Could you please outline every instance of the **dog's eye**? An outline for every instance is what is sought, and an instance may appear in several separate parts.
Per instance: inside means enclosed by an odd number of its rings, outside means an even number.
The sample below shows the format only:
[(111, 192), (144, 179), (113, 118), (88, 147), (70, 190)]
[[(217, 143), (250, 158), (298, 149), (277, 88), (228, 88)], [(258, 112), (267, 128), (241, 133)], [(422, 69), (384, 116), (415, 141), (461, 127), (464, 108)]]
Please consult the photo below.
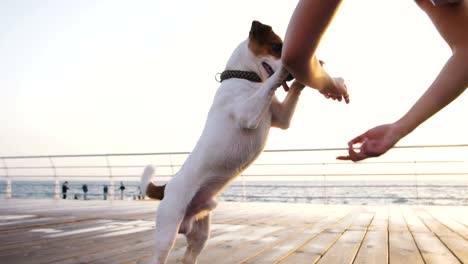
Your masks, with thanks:
[(274, 45), (273, 43), (271, 47), (273, 52), (279, 54), (281, 54), (282, 48), (282, 44), (280, 43), (275, 43)]

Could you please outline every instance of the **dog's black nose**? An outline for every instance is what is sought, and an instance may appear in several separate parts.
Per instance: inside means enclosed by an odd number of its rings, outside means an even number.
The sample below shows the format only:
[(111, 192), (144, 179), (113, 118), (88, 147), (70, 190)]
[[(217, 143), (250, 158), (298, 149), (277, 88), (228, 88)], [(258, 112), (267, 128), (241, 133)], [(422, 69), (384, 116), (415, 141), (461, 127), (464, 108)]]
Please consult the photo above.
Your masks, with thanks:
[(289, 74), (286, 79), (286, 81), (290, 81), (294, 79), (294, 77), (290, 74)]

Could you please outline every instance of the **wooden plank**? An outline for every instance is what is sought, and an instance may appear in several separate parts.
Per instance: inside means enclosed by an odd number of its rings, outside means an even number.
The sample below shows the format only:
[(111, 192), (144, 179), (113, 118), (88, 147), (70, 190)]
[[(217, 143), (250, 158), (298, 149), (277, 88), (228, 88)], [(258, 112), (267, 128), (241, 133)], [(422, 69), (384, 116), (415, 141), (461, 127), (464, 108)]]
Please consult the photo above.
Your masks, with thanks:
[(49, 233), (53, 233), (58, 232), (58, 230), (68, 231), (73, 230), (87, 228), (98, 225), (109, 224), (113, 220), (94, 220), (77, 222), (69, 223), (71, 222), (61, 223), (50, 227), (53, 228), (45, 228), (31, 229), (27, 231), (23, 230), (3, 236), (0, 236), (1, 240), (0, 245), (0, 255), (6, 255), (11, 254), (17, 251), (20, 252), (24, 252), (28, 247), (38, 248), (50, 242), (57, 239), (48, 238), (43, 236), (42, 234)]
[(82, 219), (78, 219), (73, 216), (62, 216), (58, 217), (37, 217), (29, 219), (10, 222), (0, 227), (0, 234), (5, 236), (14, 232), (22, 230), (26, 231), (35, 228), (51, 226), (64, 223), (72, 223), (84, 221), (89, 220), (95, 220), (95, 218)]
[[(283, 228), (281, 227), (270, 227), (246, 225), (233, 225), (233, 227), (242, 227), (239, 229), (228, 229), (222, 234), (218, 236), (213, 236), (208, 240), (206, 245), (204, 249), (204, 254), (208, 253), (214, 255), (215, 248), (222, 247), (229, 244), (229, 247), (235, 247), (237, 239), (238, 241), (240, 237), (247, 238), (252, 240), (257, 238), (261, 238), (263, 234), (277, 231)], [(168, 260), (169, 263), (176, 261), (180, 261), (185, 253), (186, 248), (186, 244), (184, 242), (184, 246), (178, 249), (172, 251)]]
[[(304, 244), (297, 248), (292, 252), (285, 256), (280, 259), (281, 263), (315, 263), (322, 257), (325, 252), (330, 249), (335, 242), (343, 235), (345, 231), (350, 229), (354, 223), (356, 226), (360, 226), (362, 224), (354, 222), (359, 218), (360, 214), (360, 210), (354, 210), (347, 215), (336, 222), (330, 225), (314, 236)], [(361, 220), (366, 219), (361, 217)]]
[(385, 230), (377, 231), (371, 230), (367, 232), (367, 233), (354, 263), (362, 263), (368, 264), (373, 263), (378, 264), (383, 263), (387, 263), (388, 259), (388, 235)]
[[(264, 203), (255, 203), (254, 206), (259, 206), (258, 209), (249, 205), (244, 207), (241, 213), (242, 216), (234, 221), (228, 221), (226, 222), (245, 225), (250, 225), (247, 229), (242, 232), (236, 232), (232, 234), (227, 234), (218, 238), (212, 238), (208, 240), (207, 245), (200, 258), (200, 262), (207, 261), (213, 258), (220, 258), (224, 255), (234, 250), (239, 250), (244, 254), (246, 253), (238, 248), (247, 246), (251, 243), (256, 243), (251, 239), (257, 236), (259, 240), (265, 234), (264, 229), (274, 227), (278, 230), (288, 228), (302, 227), (315, 223), (314, 219), (318, 219), (318, 215), (323, 215), (323, 211), (332, 212), (336, 209), (330, 207), (316, 206), (293, 204), (270, 204), (269, 202), (267, 207)], [(178, 250), (173, 250), (169, 256), (168, 263), (180, 261), (185, 251), (185, 247)], [(145, 263), (150, 259), (147, 257), (130, 263), (142, 262)], [(278, 210), (281, 207), (286, 207), (286, 209)], [(321, 208), (318, 212), (317, 208)], [(238, 212), (239, 210), (233, 210)]]
[(317, 263), (352, 263), (357, 254), (358, 251), (367, 232), (367, 228), (375, 215), (372, 213), (361, 213), (358, 218), (354, 221), (349, 229), (345, 231), (342, 235), (330, 248)]
[(406, 263), (423, 264), (424, 261), (421, 255), (411, 234), (408, 229), (405, 221), (402, 215), (399, 207), (391, 206), (389, 210), (389, 263)]
[(65, 264), (84, 263), (117, 263), (122, 261), (125, 257), (129, 258), (138, 258), (140, 253), (143, 250), (147, 251), (151, 251), (154, 245), (153, 235), (151, 233), (147, 233), (143, 235), (132, 235), (123, 237), (124, 240), (117, 243), (112, 243), (110, 247), (97, 247), (101, 250), (86, 250), (82, 253), (84, 254), (74, 255), (60, 261), (56, 261), (55, 263)]
[[(212, 227), (211, 238), (208, 242), (205, 248), (206, 249), (213, 246), (218, 244), (229, 237), (233, 237), (233, 234), (246, 235), (252, 232), (253, 226), (237, 225), (213, 224)], [(125, 255), (121, 255), (118, 259), (116, 259), (115, 263), (133, 263), (150, 262), (153, 251), (152, 247), (140, 250), (134, 253)], [(177, 263), (181, 260), (184, 253), (186, 249), (186, 241), (183, 235), (178, 235), (175, 245), (169, 257), (168, 263)]]
[[(297, 232), (298, 228), (293, 228), (289, 229), (279, 226), (274, 227), (264, 226), (251, 226), (250, 232), (242, 234), (244, 236), (234, 236), (225, 240), (224, 243), (218, 244), (215, 239), (212, 240), (217, 246), (210, 245), (209, 248), (203, 251), (199, 258), (199, 263), (232, 263), (239, 262), (239, 259), (245, 258), (246, 255), (251, 254), (261, 248), (265, 242), (266, 243), (277, 240), (291, 232)], [(168, 260), (168, 263), (175, 263), (180, 261), (184, 251), (185, 251), (185, 244), (184, 247), (179, 250), (175, 249), (175, 252), (171, 253)], [(136, 260), (128, 263), (142, 262), (144, 263), (149, 260), (150, 255), (145, 258)], [(209, 239), (207, 243), (211, 243)]]
[(318, 263), (352, 263), (353, 260), (361, 244), (361, 242), (367, 232), (363, 231), (364, 230), (358, 231), (347, 230), (343, 234), (333, 245), (323, 256)]
[(256, 226), (254, 231), (247, 235), (242, 237), (238, 237), (231, 241), (225, 243), (221, 246), (219, 246), (208, 251), (204, 251), (200, 256), (200, 262), (202, 263), (209, 262), (218, 263), (222, 261), (233, 263), (239, 262), (249, 256), (254, 254), (268, 245), (298, 232), (302, 231), (302, 227), (294, 227), (288, 228), (281, 226)]
[(458, 234), (443, 225), (429, 214), (422, 209), (415, 212), (419, 217), (425, 224), (437, 237), (454, 255), (461, 263), (468, 263), (468, 241)]
[[(115, 238), (102, 237), (101, 234), (108, 234), (124, 228), (122, 227), (116, 228), (106, 229), (98, 231), (81, 233), (77, 235), (73, 235), (52, 239), (47, 243), (40, 246), (36, 246), (24, 249), (22, 252), (10, 254), (4, 256), (0, 256), (0, 262), (7, 263), (14, 259), (20, 263), (47, 263), (53, 261), (59, 261), (67, 259), (72, 259), (82, 255), (86, 255), (92, 252), (106, 252), (115, 248), (125, 247), (132, 243), (132, 241), (139, 241), (144, 233), (133, 229), (131, 234), (121, 237), (114, 241)], [(149, 239), (151, 237), (151, 233), (147, 233)], [(127, 230), (133, 226), (127, 226)], [(113, 243), (108, 243), (110, 241)]]
[(86, 201), (64, 200), (37, 200), (40, 202), (31, 202), (30, 206), (25, 205), (26, 207), (19, 206), (8, 211), (2, 211), (2, 214), (25, 214), (25, 212), (39, 216), (46, 215), (50, 217), (63, 215), (79, 217), (86, 217), (98, 215), (103, 218), (119, 218), (131, 215), (137, 213), (147, 212), (153, 219), (157, 203), (153, 202), (123, 201)]
[[(252, 251), (254, 253), (247, 255), (241, 262), (259, 263), (266, 262), (270, 262), (275, 259), (281, 258), (285, 255), (289, 255), (290, 251), (294, 251), (296, 248), (304, 243), (304, 237), (314, 236), (314, 234), (321, 232), (326, 227), (334, 226), (333, 225), (352, 210), (355, 208), (353, 206), (341, 207), (342, 206), (326, 208), (328, 207), (319, 206), (317, 209), (312, 211), (314, 216), (317, 220), (322, 219), (320, 222), (316, 223), (317, 221), (302, 222), (302, 230), (297, 233), (290, 234), (281, 239), (265, 244), (264, 248), (259, 248), (256, 252)], [(299, 219), (304, 217), (304, 215), (307, 211), (301, 205), (297, 211), (293, 210), (288, 210), (292, 219)], [(330, 217), (324, 217), (322, 216), (332, 216)], [(301, 241), (302, 239), (302, 243), (298, 243)]]
[(468, 228), (468, 207), (466, 206), (423, 206), (422, 208), (429, 211), (437, 211), (447, 215), (454, 220)]
[[(276, 263), (340, 263), (344, 262), (365, 263), (406, 263), (468, 263), (467, 248), (468, 211), (466, 207), (418, 207), (326, 205), (269, 203), (221, 203), (213, 214), (212, 236), (198, 263)], [(121, 201), (18, 200), (17, 206), (14, 199), (5, 202), (0, 200), (0, 243), (0, 263), (98, 263), (149, 263), (154, 243), (154, 218), (158, 202)], [(179, 260), (184, 253), (186, 244), (183, 236), (178, 237), (169, 263)]]
[[(442, 224), (454, 232), (458, 234), (466, 240), (468, 240), (468, 227), (453, 218), (451, 214), (446, 211), (450, 209), (437, 207), (433, 208), (431, 207), (427, 207), (425, 208), (424, 208), (432, 217), (436, 219)], [(466, 212), (465, 217), (468, 218), (468, 208), (466, 208), (461, 212), (465, 211)]]
[[(104, 263), (133, 263), (145, 258), (149, 260), (152, 254), (154, 245), (154, 229), (150, 233), (145, 234), (145, 238), (137, 241), (137, 243), (132, 243), (104, 252), (96, 252), (88, 254), (72, 261), (60, 262), (64, 264), (81, 262)], [(227, 225), (217, 225), (215, 224), (213, 228), (213, 238), (222, 235), (228, 231), (235, 231), (240, 227)], [(175, 251), (185, 251), (185, 237), (182, 235), (178, 235), (176, 241), (174, 248)], [(168, 263), (173, 263), (172, 261), (168, 261)]]
[(387, 263), (388, 261), (388, 209), (385, 207), (379, 207), (375, 208), (375, 215), (370, 225), (369, 226), (368, 231), (361, 246), (354, 262), (354, 264), (369, 264), (376, 263), (374, 264)]
[(409, 229), (426, 263), (442, 263), (451, 264), (460, 263), (451, 253), (447, 247), (434, 235), (414, 213), (413, 210), (415, 208), (406, 207), (402, 207), (403, 215), (407, 223)]
[(255, 254), (243, 260), (242, 263), (274, 263), (284, 258), (289, 255), (297, 249), (312, 239), (320, 233), (326, 228), (331, 226), (344, 217), (344, 215), (330, 215), (320, 220), (316, 223), (312, 224), (301, 231), (300, 233), (294, 234), (284, 239), (271, 244)]
[[(269, 204), (266, 207), (264, 203), (254, 203), (246, 205), (245, 203), (230, 203), (220, 205), (214, 212), (213, 219), (213, 223), (224, 219), (223, 224), (229, 226), (243, 226), (247, 228), (230, 234), (229, 232), (224, 235), (219, 237), (213, 236), (208, 241), (205, 249), (202, 254), (209, 252), (214, 255), (219, 254), (219, 248), (222, 252), (225, 248), (231, 249), (245, 242), (246, 237), (250, 242), (251, 238), (263, 233), (265, 224), (269, 224), (274, 223), (274, 230), (282, 229), (277, 224), (283, 221), (285, 222), (290, 218), (289, 211), (283, 210), (276, 214), (272, 218), (272, 212), (274, 212), (275, 204)], [(185, 239), (176, 240), (176, 245), (182, 245), (174, 249), (169, 256), (168, 263), (180, 261), (185, 251)], [(149, 261), (151, 252), (146, 252), (138, 259), (129, 260), (128, 263), (142, 262)], [(238, 239), (239, 235), (243, 239)], [(215, 248), (215, 250), (210, 250), (210, 248)]]
[[(212, 250), (203, 252), (199, 259), (202, 264), (204, 259), (212, 262), (223, 261), (227, 261), (232, 263), (241, 261), (248, 257), (256, 254), (263, 249), (294, 234), (301, 232), (310, 225), (311, 222), (315, 222), (319, 218), (316, 211), (310, 211), (304, 210), (304, 206), (291, 206), (287, 205), (285, 210), (278, 210), (278, 213), (272, 217), (271, 212), (268, 221), (260, 221), (264, 225), (258, 225), (257, 227), (263, 226), (263, 228), (280, 227), (278, 231), (261, 234), (260, 236), (256, 237), (248, 236), (246, 240), (246, 237), (240, 237), (231, 243), (224, 244), (223, 247), (218, 247)], [(259, 223), (255, 218), (251, 218), (251, 222), (256, 224)], [(279, 209), (274, 207), (275, 210)]]

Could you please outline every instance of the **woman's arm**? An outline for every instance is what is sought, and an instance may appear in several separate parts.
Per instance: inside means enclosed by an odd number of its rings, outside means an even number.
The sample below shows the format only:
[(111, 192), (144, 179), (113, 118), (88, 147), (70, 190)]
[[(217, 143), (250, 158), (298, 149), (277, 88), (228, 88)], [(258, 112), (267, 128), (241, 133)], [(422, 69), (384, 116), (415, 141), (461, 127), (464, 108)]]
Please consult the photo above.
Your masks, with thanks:
[[(377, 157), (385, 153), (396, 144), (399, 140), (407, 135), (429, 118), (449, 104), (465, 91), (468, 85), (468, 34), (466, 34), (466, 28), (468, 24), (468, 1), (464, 1), (459, 4), (435, 7), (427, 0), (418, 0), (417, 3), (427, 14), (443, 38), (452, 50), (452, 55), (429, 88), (426, 91), (405, 115), (400, 119), (393, 123), (375, 127), (356, 137), (348, 143), (348, 155), (336, 157), (339, 159), (346, 160), (358, 161), (371, 157)], [(362, 143), (358, 152), (355, 152), (352, 145)]]
[(436, 113), (442, 109), (463, 93), (468, 85), (468, 53), (460, 52), (455, 52), (447, 62), (436, 79), (428, 89), (402, 118), (396, 122), (396, 124), (401, 134), (400, 138), (403, 137), (410, 133), (417, 127)]
[(442, 109), (463, 93), (468, 85), (468, 36), (467, 32), (468, 22), (468, 4), (466, 0), (458, 4), (434, 7), (429, 1), (423, 0), (416, 1), (423, 11), (425, 11), (442, 37), (452, 50), (452, 55), (447, 62), (435, 80), (427, 90), (406, 114), (399, 120), (396, 123), (403, 137), (410, 133), (418, 126), (433, 115)]
[(300, 83), (317, 89), (327, 97), (339, 100), (343, 98), (349, 103), (349, 100), (344, 82), (339, 79), (331, 78), (323, 68), (321, 64), (315, 57), (315, 52), (322, 37), (338, 8), (342, 0), (300, 0), (290, 20), (283, 45), (282, 57), (282, 61), (286, 68)]
[[(394, 123), (377, 126), (354, 138), (348, 144), (348, 155), (336, 157), (337, 159), (344, 160), (360, 161), (367, 158), (380, 156), (385, 153), (394, 146), (397, 142), (410, 133), (427, 119), (442, 109), (465, 91), (468, 84), (468, 58), (467, 53), (462, 54), (455, 52), (446, 64), (434, 82), (406, 114), (399, 120)], [(354, 144), (361, 144), (358, 153), (353, 148)]]

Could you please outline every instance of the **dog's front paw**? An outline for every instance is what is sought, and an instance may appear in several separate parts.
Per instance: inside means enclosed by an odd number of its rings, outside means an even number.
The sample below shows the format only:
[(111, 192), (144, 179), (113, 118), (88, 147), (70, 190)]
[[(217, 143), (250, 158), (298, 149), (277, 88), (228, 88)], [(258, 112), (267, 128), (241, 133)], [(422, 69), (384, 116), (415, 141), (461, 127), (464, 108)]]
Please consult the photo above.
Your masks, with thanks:
[(290, 74), (289, 73), (286, 68), (282, 65), (281, 66), (277, 71), (276, 71), (274, 75), (277, 79), (279, 83), (286, 81), (286, 80)]
[(305, 88), (305, 85), (301, 83), (296, 80), (292, 83), (291, 88), (292, 88), (296, 89), (301, 90)]
[(289, 90), (288, 84), (285, 82), (292, 80), (293, 78), (292, 76), (286, 69), (282, 64), (280, 68), (275, 73), (275, 77), (278, 79), (275, 79), (275, 81), (278, 87), (280, 86), (284, 86), (283, 87), (286, 92)]

